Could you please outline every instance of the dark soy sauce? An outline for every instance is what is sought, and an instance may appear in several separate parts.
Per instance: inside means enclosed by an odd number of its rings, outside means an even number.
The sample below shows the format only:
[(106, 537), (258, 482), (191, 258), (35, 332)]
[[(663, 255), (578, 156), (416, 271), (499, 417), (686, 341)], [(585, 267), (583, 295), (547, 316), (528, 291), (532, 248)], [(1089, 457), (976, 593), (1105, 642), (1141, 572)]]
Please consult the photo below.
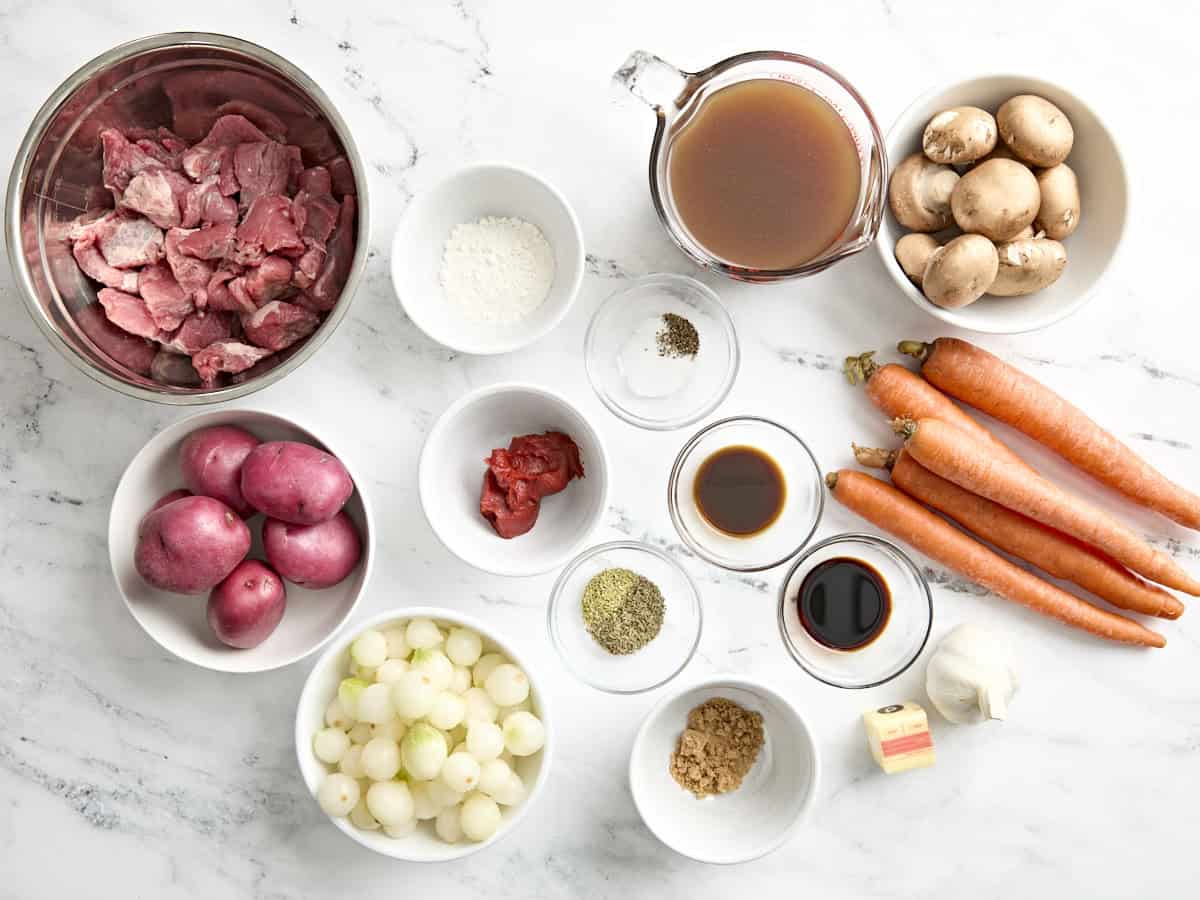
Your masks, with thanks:
[(786, 482), (782, 471), (776, 461), (758, 448), (736, 445), (723, 448), (710, 455), (700, 466), (695, 479), (694, 496), (696, 505), (703, 518), (720, 531), (738, 537), (747, 537), (761, 532), (774, 523), (782, 511), (786, 495)]
[(819, 643), (836, 650), (857, 650), (869, 644), (885, 629), (891, 610), (890, 592), (885, 582), (876, 570), (860, 560), (849, 558), (834, 558), (821, 563), (806, 576), (801, 586), (797, 602), (802, 626)]

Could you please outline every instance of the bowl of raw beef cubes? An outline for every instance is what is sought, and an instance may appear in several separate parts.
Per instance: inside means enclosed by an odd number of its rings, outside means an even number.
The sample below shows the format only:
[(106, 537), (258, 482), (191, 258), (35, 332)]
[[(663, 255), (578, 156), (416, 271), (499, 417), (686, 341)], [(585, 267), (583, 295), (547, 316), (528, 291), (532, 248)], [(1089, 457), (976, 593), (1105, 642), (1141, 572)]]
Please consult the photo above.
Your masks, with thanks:
[(220, 34), (177, 33), (146, 38), (112, 49), (71, 75), (39, 111), (18, 153), (8, 188), (6, 235), (14, 276), (36, 322), (59, 349), (94, 379), (127, 395), (172, 404), (210, 403), (241, 396), (280, 379), (310, 357), (344, 318), (367, 259), (368, 213), (364, 167), (345, 124), (324, 93), (294, 65), (259, 46)]

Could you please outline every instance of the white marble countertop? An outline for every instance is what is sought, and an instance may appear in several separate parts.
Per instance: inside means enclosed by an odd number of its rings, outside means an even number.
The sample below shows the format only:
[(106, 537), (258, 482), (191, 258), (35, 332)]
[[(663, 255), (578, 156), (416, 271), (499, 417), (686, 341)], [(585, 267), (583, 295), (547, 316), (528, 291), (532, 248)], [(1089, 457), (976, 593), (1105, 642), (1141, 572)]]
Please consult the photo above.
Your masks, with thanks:
[[(979, 71), (1027, 72), (1063, 82), (1094, 102), (1123, 141), (1135, 193), (1125, 250), (1096, 300), (1075, 318), (1034, 336), (981, 341), (1075, 399), (1168, 473), (1197, 484), (1200, 313), (1190, 278), (1200, 198), (1187, 175), (1200, 91), (1194, 70), (1197, 12), (1175, 4), (1167, 19), (1150, 4), (1064, 3), (1009, 16), (984, 3), (847, 2), (823, 5), (742, 0), (706, 19), (697, 3), (615, 0), (599, 3), (204, 1), (177, 15), (165, 3), (0, 2), (0, 141), (11, 153), (36, 107), (73, 68), (111, 46), (141, 34), (186, 28), (226, 31), (273, 47), (310, 73), (343, 109), (369, 164), (375, 212), (369, 273), (346, 323), (307, 366), (243, 404), (299, 413), (352, 438), (379, 518), (377, 573), (357, 617), (408, 602), (442, 602), (520, 633), (534, 662), (553, 674), (560, 741), (548, 792), (520, 829), (489, 850), (450, 868), (398, 864), (359, 848), (328, 825), (298, 779), (291, 740), (294, 706), (308, 663), (260, 676), (222, 676), (183, 664), (153, 645), (124, 610), (109, 573), (105, 544), (108, 502), (125, 463), (153, 432), (186, 413), (125, 399), (90, 382), (46, 344), (4, 277), (0, 359), (0, 899), (52, 898), (627, 897), (807, 896), (822, 897), (1195, 897), (1195, 838), (1200, 825), (1200, 612), (1163, 625), (1170, 647), (1146, 652), (1098, 644), (935, 570), (936, 637), (966, 618), (1001, 628), (1020, 649), (1024, 685), (1004, 725), (969, 729), (934, 720), (940, 761), (935, 769), (888, 779), (868, 757), (859, 717), (866, 707), (922, 695), (923, 664), (886, 687), (857, 694), (820, 685), (794, 666), (779, 643), (774, 614), (780, 571), (745, 577), (721, 572), (683, 554), (666, 515), (664, 480), (686, 434), (634, 431), (607, 413), (588, 388), (580, 358), (583, 330), (596, 305), (630, 276), (656, 271), (695, 272), (656, 224), (644, 179), (651, 115), (612, 103), (608, 75), (639, 46), (692, 69), (741, 50), (776, 47), (812, 54), (846, 73), (886, 125), (927, 85)], [(562, 670), (545, 634), (544, 607), (552, 576), (506, 581), (472, 571), (441, 548), (424, 523), (415, 494), (416, 455), (433, 418), (467, 388), (510, 378), (553, 383), (579, 403), (612, 446), (613, 500), (598, 538), (643, 537), (676, 552), (701, 586), (709, 620), (699, 653), (678, 683), (725, 671), (767, 679), (797, 704), (818, 734), (825, 774), (811, 822), (777, 854), (734, 869), (699, 866), (662, 847), (640, 823), (625, 781), (629, 746), (643, 712), (669, 689), (624, 699), (585, 689)], [(510, 159), (546, 174), (574, 203), (587, 237), (590, 266), (578, 303), (560, 329), (519, 357), (465, 359), (432, 344), (401, 315), (387, 278), (389, 236), (408, 199), (460, 164), (488, 157)], [(841, 356), (944, 331), (900, 296), (871, 252), (814, 279), (770, 288), (733, 285), (704, 276), (725, 298), (743, 339), (744, 369), (720, 412), (779, 416), (810, 440), (824, 468), (846, 465), (850, 440), (884, 441), (886, 427), (838, 374)], [(1200, 537), (1136, 513), (1129, 520), (1180, 559), (1200, 571)], [(844, 510), (829, 508), (820, 535), (862, 527)]]

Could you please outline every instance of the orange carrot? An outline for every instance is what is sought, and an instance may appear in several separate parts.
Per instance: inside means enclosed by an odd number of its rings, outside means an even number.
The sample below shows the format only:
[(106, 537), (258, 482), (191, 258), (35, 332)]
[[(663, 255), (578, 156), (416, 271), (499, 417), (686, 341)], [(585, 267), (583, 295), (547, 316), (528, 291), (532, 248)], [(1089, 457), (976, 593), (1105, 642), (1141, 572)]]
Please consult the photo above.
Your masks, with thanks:
[(845, 359), (844, 371), (852, 385), (863, 380), (868, 398), (890, 418), (907, 417), (915, 419), (926, 418), (937, 418), (961, 429), (992, 449), (999, 456), (1021, 465), (1027, 465), (1019, 456), (944, 394), (919, 375), (900, 365), (888, 364), (881, 366), (873, 361), (874, 351)]
[(835, 499), (877, 526), (909, 544), (925, 555), (999, 595), (1068, 624), (1114, 641), (1157, 647), (1166, 646), (1165, 637), (1132, 620), (1096, 607), (1018, 567), (891, 486), (867, 474), (851, 470), (827, 474), (826, 481)]
[(1200, 529), (1200, 497), (1168, 479), (1121, 441), (1051, 389), (983, 349), (959, 339), (939, 338), (931, 344), (909, 341), (900, 342), (899, 350), (920, 360), (924, 376), (941, 390), (1017, 429), (1062, 456), (1078, 468), (1142, 506), (1152, 509), (1189, 528)]
[(907, 438), (906, 448), (921, 465), (957, 485), (1094, 546), (1135, 572), (1155, 582), (1200, 597), (1200, 583), (1169, 557), (1151, 547), (1130, 529), (1090, 503), (1067, 493), (1046, 479), (1027, 469), (997, 458), (979, 443), (952, 426), (935, 419), (896, 421), (895, 428)]
[[(940, 512), (998, 548), (1036, 566), (1054, 577), (1070, 581), (1119, 608), (1169, 619), (1177, 619), (1184, 610), (1183, 604), (1168, 592), (1133, 575), (1109, 557), (1075, 539), (964, 489), (924, 468), (905, 450), (890, 454), (884, 462), (891, 470), (892, 483), (910, 497)], [(855, 447), (861, 462), (868, 465), (877, 461), (877, 452)]]

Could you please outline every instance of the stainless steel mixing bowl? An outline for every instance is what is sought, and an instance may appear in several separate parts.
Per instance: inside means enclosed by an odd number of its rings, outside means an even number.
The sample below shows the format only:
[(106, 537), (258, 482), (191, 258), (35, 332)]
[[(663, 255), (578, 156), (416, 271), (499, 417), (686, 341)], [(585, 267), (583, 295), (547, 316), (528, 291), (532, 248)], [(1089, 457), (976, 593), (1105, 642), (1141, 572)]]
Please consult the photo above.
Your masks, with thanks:
[[(365, 168), (345, 122), (320, 88), (291, 62), (255, 44), (220, 34), (182, 32), (152, 36), (118, 46), (84, 65), (59, 87), (37, 113), (19, 149), (8, 186), (5, 230), (12, 271), (28, 310), (53, 344), (90, 377), (129, 396), (168, 404), (193, 405), (235, 399), (279, 380), (308, 360), (344, 319), (365, 267), (368, 249), (369, 213)], [(300, 144), (310, 165), (340, 151), (350, 163), (357, 189), (357, 244), (352, 266), (340, 300), (315, 333), (286, 360), (245, 382), (210, 389), (164, 385), (131, 371), (104, 353), (78, 326), (73, 314), (95, 300), (95, 286), (80, 272), (62, 235), (66, 224), (82, 213), (112, 205), (102, 184), (98, 132), (105, 127), (132, 128), (179, 124), (179, 103), (190, 104), (198, 133), (181, 135), (193, 141), (202, 136), (212, 109), (227, 101), (252, 102), (269, 110), (285, 122), (288, 142)]]

